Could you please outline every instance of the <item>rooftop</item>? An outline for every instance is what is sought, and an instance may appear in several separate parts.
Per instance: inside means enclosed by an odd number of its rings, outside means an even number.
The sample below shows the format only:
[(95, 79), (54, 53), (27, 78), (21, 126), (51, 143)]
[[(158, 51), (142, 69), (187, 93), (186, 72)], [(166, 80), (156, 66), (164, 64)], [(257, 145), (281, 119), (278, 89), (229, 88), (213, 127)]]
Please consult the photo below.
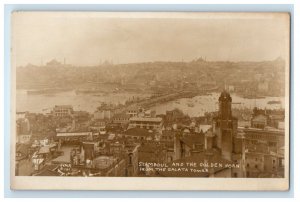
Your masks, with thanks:
[(134, 136), (151, 136), (152, 134), (148, 132), (148, 130), (140, 128), (133, 128), (129, 129), (125, 131), (125, 135)]
[(57, 135), (55, 136), (60, 137), (68, 137), (81, 136), (85, 136), (92, 135), (92, 132), (66, 132), (62, 133), (57, 133)]
[(63, 146), (65, 147), (61, 147), (60, 151), (63, 151), (63, 155), (51, 160), (52, 163), (70, 163), (70, 154), (71, 150), (75, 147), (67, 146)]
[(27, 152), (30, 147), (30, 145), (26, 144), (17, 144), (16, 147), (16, 151), (22, 153), (23, 154), (27, 154)]
[(203, 133), (204, 131), (204, 133), (209, 130), (212, 126), (210, 125), (205, 125), (201, 124), (203, 125), (199, 125), (199, 129), (201, 132), (201, 129)]
[(244, 128), (244, 132), (254, 132), (267, 133), (280, 134), (284, 135), (284, 130), (271, 127), (266, 127), (265, 129), (261, 129), (257, 128), (247, 127), (248, 128)]
[(63, 154), (63, 155), (56, 158), (51, 161), (51, 162), (55, 164), (60, 163), (70, 163), (70, 155), (66, 154)]
[(117, 113), (119, 114), (115, 114), (113, 117), (113, 119), (119, 118), (128, 119), (130, 118), (130, 115), (123, 113)]
[(46, 154), (50, 152), (50, 147), (48, 146), (44, 146), (40, 148), (38, 153), (41, 154)]
[(159, 149), (157, 145), (151, 144), (142, 144), (139, 148), (139, 152), (147, 152), (154, 153)]
[(181, 140), (186, 144), (191, 147), (192, 145), (197, 144), (204, 144), (204, 136), (202, 135), (196, 134), (198, 135), (188, 135), (182, 138)]
[(176, 131), (170, 130), (163, 130), (162, 133), (163, 136), (175, 136), (176, 135)]
[(70, 105), (55, 105), (54, 109), (55, 108), (74, 108)]
[(162, 118), (158, 117), (154, 118), (150, 117), (152, 118), (140, 117), (132, 117), (128, 120), (133, 121), (142, 121), (157, 122), (161, 122), (162, 120)]

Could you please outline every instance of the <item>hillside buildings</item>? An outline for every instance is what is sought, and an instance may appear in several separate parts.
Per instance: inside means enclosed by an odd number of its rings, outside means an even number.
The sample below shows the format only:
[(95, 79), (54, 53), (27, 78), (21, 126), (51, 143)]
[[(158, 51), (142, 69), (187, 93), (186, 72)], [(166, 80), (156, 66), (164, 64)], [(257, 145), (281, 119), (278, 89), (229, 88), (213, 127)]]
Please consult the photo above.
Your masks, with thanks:
[[(285, 151), (284, 130), (284, 110), (270, 110), (254, 108), (249, 126), (238, 127), (238, 119), (233, 114), (232, 105), (233, 101), (231, 96), (226, 90), (220, 94), (218, 101), (218, 111), (203, 117), (189, 117), (177, 109), (167, 111), (165, 115), (156, 115), (154, 111), (139, 108), (126, 110), (116, 113), (108, 105), (100, 107), (92, 116), (88, 113), (73, 111), (73, 107), (68, 105), (58, 105), (54, 107), (52, 114), (45, 116), (20, 113), (17, 122), (16, 171), (17, 175), (58, 176), (154, 176), (177, 177), (232, 177), (236, 178), (257, 177), (284, 177), (284, 155)], [(178, 173), (178, 169), (191, 169), (180, 165), (186, 165), (188, 162), (198, 165), (197, 169)], [(38, 138), (39, 131), (49, 131), (50, 135)], [(163, 165), (164, 169), (153, 169), (152, 165)], [(38, 134), (31, 136), (33, 131)], [(44, 128), (39, 128), (42, 122)]]

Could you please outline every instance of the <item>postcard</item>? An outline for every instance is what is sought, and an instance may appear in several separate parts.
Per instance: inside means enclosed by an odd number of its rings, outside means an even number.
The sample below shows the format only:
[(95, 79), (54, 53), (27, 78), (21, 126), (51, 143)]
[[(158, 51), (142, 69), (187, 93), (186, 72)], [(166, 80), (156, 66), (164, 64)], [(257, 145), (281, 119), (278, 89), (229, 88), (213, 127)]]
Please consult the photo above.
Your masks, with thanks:
[(11, 154), (11, 189), (22, 190), (263, 190), (284, 191), (289, 189), (289, 140), (290, 64), (290, 17), (289, 13), (165, 12), (50, 12), (16, 11), (11, 14)]

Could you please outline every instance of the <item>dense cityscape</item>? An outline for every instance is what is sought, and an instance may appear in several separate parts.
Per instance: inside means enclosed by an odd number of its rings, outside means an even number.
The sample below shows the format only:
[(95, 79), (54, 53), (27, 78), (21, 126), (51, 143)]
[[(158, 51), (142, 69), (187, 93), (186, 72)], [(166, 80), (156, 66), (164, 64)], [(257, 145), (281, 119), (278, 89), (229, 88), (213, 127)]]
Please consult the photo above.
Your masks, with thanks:
[[(237, 108), (232, 105), (240, 105), (231, 95), (238, 95), (244, 98), (251, 99), (258, 103), (261, 98), (285, 96), (284, 81), (284, 61), (279, 58), (273, 61), (259, 62), (210, 62), (202, 58), (189, 62), (161, 62), (115, 65), (111, 62), (106, 61), (97, 67), (77, 67), (53, 60), (39, 66), (31, 65), (17, 68), (17, 89), (25, 89), (28, 96), (46, 95), (50, 97), (66, 91), (74, 91), (77, 95), (86, 96), (87, 103), (90, 95), (108, 98), (110, 94), (135, 93), (146, 96), (133, 96), (121, 103), (102, 102), (91, 112), (73, 106), (71, 100), (69, 105), (52, 104), (50, 109), (38, 113), (25, 110), (16, 110), (16, 138), (15, 175), (20, 176), (80, 176), (165, 177), (199, 177), (284, 178), (285, 118), (284, 104), (277, 100), (268, 101), (269, 106), (278, 105), (278, 108), (242, 107)], [(216, 103), (217, 109), (202, 111), (199, 116), (190, 116), (177, 107), (159, 114), (152, 107), (162, 103), (174, 102), (179, 105), (182, 98), (190, 99), (199, 96), (205, 96), (215, 92), (219, 96), (207, 101)], [(197, 110), (196, 105), (205, 104), (188, 102), (186, 107)]]

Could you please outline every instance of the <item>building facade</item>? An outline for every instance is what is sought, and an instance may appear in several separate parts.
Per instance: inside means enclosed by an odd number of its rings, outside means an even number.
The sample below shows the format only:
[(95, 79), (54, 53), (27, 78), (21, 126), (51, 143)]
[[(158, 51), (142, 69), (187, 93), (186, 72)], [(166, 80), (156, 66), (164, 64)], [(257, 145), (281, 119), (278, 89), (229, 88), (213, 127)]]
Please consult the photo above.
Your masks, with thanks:
[(154, 130), (161, 130), (162, 128), (162, 118), (158, 117), (154, 118), (142, 117), (131, 117), (129, 120), (129, 128), (134, 128), (134, 127), (147, 129)]
[(53, 109), (52, 114), (53, 112), (53, 115), (58, 117), (71, 116), (73, 113), (73, 107), (69, 105), (56, 105)]

